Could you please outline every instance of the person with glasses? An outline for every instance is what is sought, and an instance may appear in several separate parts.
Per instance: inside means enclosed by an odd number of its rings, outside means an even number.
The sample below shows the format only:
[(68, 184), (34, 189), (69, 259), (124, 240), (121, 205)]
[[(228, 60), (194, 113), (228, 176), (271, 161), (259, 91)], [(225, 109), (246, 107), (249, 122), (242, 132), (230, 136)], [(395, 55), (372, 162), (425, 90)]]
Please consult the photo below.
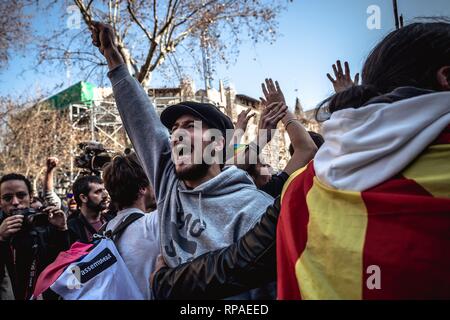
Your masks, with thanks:
[[(36, 280), (42, 270), (55, 259), (59, 252), (67, 250), (69, 246), (69, 241), (66, 217), (63, 211), (56, 207), (39, 208), (37, 211), (31, 208), (32, 199), (32, 189), (30, 181), (21, 174), (12, 173), (4, 176), (0, 179), (0, 206), (2, 213), (0, 217), (0, 286), (8, 285), (9, 289), (14, 295), (15, 299), (29, 299), (33, 291)], [(8, 274), (11, 281), (4, 281)], [(0, 292), (6, 291), (1, 287)]]

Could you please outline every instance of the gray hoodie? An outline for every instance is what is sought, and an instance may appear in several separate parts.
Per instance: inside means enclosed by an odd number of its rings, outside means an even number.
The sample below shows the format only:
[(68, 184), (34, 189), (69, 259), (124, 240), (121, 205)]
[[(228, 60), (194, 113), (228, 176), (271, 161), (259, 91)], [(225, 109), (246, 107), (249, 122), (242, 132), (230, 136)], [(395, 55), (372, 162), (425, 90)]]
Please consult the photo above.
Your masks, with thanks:
[(113, 86), (113, 90), (119, 112), (126, 130), (140, 159), (146, 173), (155, 190), (160, 224), (161, 251), (168, 266), (173, 267), (190, 260), (206, 252), (230, 245), (247, 232), (259, 219), (269, 205), (273, 202), (273, 198), (262, 191), (258, 190), (247, 173), (233, 166), (226, 168), (217, 176), (192, 190), (187, 189), (183, 182), (176, 177), (174, 165), (171, 159), (171, 151), (168, 131), (161, 123), (153, 105), (148, 96), (139, 83), (130, 75), (125, 65), (120, 65), (108, 73)]

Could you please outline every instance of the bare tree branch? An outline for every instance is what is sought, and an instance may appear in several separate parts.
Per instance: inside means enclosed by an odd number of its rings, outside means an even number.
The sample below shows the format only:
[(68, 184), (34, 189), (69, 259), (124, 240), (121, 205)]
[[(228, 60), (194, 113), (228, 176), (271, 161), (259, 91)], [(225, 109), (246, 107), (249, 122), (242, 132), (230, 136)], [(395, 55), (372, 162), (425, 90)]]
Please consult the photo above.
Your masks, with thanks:
[(213, 4), (217, 2), (217, 0), (212, 0), (208, 2), (195, 9), (185, 18), (178, 23), (174, 26), (175, 28), (185, 23), (190, 19), (196, 14), (200, 11)]
[(25, 45), (30, 38), (30, 17), (24, 14), (24, 5), (23, 1), (0, 1), (0, 13), (1, 11), (0, 20), (0, 69), (7, 66), (12, 50), (20, 51), (25, 49)]
[[(95, 0), (73, 0), (79, 10), (84, 22), (88, 27), (93, 19), (110, 23), (115, 31), (118, 49), (126, 64), (132, 69), (137, 80), (141, 82), (148, 82), (152, 73), (165, 63), (169, 55), (174, 55), (178, 46), (184, 43), (192, 48), (194, 58), (191, 63), (197, 63), (201, 58), (199, 47), (202, 46), (218, 53), (212, 57), (212, 63), (221, 60), (227, 63), (230, 58), (238, 55), (238, 45), (245, 37), (255, 42), (263, 40), (274, 41), (276, 33), (277, 25), (276, 19), (278, 14), (284, 7), (284, 0), (168, 0), (163, 1), (151, 0)], [(75, 66), (79, 71), (81, 66), (86, 67), (90, 59), (96, 62), (97, 56), (86, 48), (91, 47), (85, 39), (91, 35), (83, 29), (78, 32), (80, 38), (72, 36), (75, 31), (66, 29), (56, 30), (40, 44), (40, 63), (44, 66), (47, 56), (52, 58), (49, 62), (58, 54), (75, 62)], [(46, 48), (62, 48), (65, 50), (55, 50)], [(88, 75), (92, 75), (91, 69), (87, 68)], [(168, 60), (167, 65), (175, 65)]]
[(153, 40), (153, 38), (147, 28), (140, 22), (131, 6), (132, 0), (127, 0), (127, 8), (130, 15), (132, 19), (139, 27), (145, 34), (150, 41), (152, 42)]
[[(75, 3), (79, 9), (81, 14), (82, 14), (83, 19), (88, 27), (89, 26), (90, 26), (92, 22), (92, 17), (90, 13), (89, 12), (88, 7), (87, 9), (84, 5), (84, 2), (81, 0), (74, 0)], [(91, 4), (90, 2), (89, 7)]]

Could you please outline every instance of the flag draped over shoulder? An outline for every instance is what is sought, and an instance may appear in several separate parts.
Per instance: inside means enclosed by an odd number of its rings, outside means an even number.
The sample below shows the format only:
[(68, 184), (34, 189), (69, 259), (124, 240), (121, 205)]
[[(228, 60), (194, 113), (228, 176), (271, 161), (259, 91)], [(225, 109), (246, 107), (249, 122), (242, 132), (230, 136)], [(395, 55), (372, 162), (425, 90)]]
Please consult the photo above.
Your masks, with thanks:
[(312, 162), (292, 175), (285, 185), (282, 196), (282, 207), (277, 229), (278, 299), (450, 299), (450, 125), (427, 149), (399, 174), (376, 186), (361, 192), (337, 190), (326, 186), (317, 179)]

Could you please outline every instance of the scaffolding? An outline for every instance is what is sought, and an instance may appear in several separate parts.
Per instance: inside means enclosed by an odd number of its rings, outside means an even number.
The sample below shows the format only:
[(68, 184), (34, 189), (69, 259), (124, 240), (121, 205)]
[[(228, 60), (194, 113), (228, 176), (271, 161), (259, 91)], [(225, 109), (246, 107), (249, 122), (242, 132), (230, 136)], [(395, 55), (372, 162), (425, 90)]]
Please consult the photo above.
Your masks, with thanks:
[[(130, 145), (130, 143), (123, 127), (121, 119), (114, 100), (110, 98), (92, 100), (82, 103), (71, 103), (65, 107), (72, 129), (70, 133), (70, 141), (76, 140), (75, 137), (79, 136), (81, 132), (88, 132), (89, 139), (102, 144), (109, 152), (120, 152)], [(68, 164), (68, 171), (63, 170), (59, 170), (55, 177), (56, 181), (55, 186), (59, 187), (56, 191), (59, 195), (63, 195), (67, 193), (75, 180), (81, 175), (84, 170), (74, 166), (75, 157), (79, 155), (82, 151), (77, 144), (71, 144), (69, 152), (70, 156), (70, 164)]]

